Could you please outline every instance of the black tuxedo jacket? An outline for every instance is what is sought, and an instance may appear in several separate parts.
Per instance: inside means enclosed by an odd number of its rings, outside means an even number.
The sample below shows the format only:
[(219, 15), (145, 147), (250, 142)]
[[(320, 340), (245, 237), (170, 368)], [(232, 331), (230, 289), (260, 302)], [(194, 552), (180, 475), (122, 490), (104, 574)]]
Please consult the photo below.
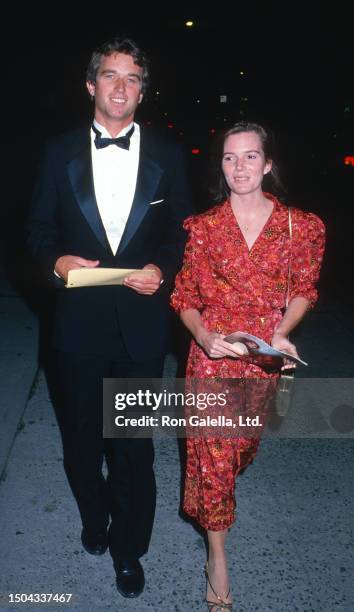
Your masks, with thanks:
[(140, 268), (149, 263), (155, 263), (162, 271), (165, 281), (153, 296), (143, 296), (124, 286), (113, 286), (67, 289), (62, 287), (57, 291), (53, 332), (53, 346), (64, 351), (113, 355), (116, 344), (122, 336), (131, 357), (138, 361), (160, 357), (166, 352), (170, 312), (168, 302), (172, 281), (181, 264), (185, 240), (185, 232), (182, 227), (183, 219), (192, 212), (182, 151), (178, 146), (167, 141), (149, 130), (141, 129), (140, 156), (135, 194), (130, 214), (117, 253), (112, 253), (99, 213), (95, 197), (92, 170), (90, 132), (88, 128), (65, 134), (47, 144), (39, 170), (28, 225), (28, 243), (35, 261), (43, 267), (48, 279), (55, 279), (53, 272), (56, 260), (61, 256), (71, 254), (94, 260), (99, 259), (101, 267)]

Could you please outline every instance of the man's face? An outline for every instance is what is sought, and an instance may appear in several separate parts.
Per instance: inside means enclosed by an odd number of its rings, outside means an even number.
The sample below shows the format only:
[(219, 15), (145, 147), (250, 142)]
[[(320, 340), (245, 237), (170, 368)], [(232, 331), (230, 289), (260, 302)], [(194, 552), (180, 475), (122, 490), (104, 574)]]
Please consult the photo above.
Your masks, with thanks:
[(87, 82), (87, 87), (90, 95), (95, 97), (95, 117), (98, 122), (105, 127), (111, 127), (116, 125), (118, 131), (133, 121), (136, 108), (144, 96), (141, 92), (143, 68), (134, 63), (132, 56), (122, 53), (114, 53), (102, 58), (100, 66), (97, 72), (96, 83)]

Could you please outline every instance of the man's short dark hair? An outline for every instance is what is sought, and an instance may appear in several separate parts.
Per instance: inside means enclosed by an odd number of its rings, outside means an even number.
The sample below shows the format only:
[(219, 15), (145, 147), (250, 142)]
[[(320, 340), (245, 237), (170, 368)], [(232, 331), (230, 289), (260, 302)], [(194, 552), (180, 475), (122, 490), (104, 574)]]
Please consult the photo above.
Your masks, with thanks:
[(92, 54), (86, 73), (86, 80), (89, 82), (96, 83), (97, 73), (103, 57), (118, 53), (123, 53), (131, 56), (136, 64), (143, 69), (142, 78), (142, 86), (141, 90), (143, 94), (145, 93), (149, 83), (149, 61), (144, 51), (138, 47), (134, 41), (128, 38), (118, 37), (114, 37), (96, 48)]

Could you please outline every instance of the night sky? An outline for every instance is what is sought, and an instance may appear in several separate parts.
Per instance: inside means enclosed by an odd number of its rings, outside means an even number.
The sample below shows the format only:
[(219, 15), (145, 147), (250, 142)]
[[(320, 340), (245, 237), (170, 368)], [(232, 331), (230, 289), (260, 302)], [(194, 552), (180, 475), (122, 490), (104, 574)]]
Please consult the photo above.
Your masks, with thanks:
[[(328, 275), (333, 274), (339, 260), (349, 260), (352, 255), (351, 223), (341, 227), (342, 219), (352, 219), (354, 167), (344, 166), (344, 156), (354, 154), (353, 42), (348, 3), (338, 3), (326, 9), (321, 2), (301, 4), (297, 3), (223, 3), (209, 11), (198, 9), (168, 8), (162, 14), (152, 2), (142, 15), (138, 6), (132, 4), (130, 11), (97, 4), (97, 10), (73, 15), (75, 5), (51, 4), (40, 10), (30, 5), (4, 23), (14, 40), (3, 55), (5, 87), (5, 131), (9, 126), (11, 137), (6, 152), (9, 169), (5, 181), (6, 194), (2, 207), (2, 226), (8, 236), (28, 208), (34, 173), (41, 145), (49, 137), (91, 119), (92, 108), (85, 89), (85, 70), (93, 49), (111, 36), (122, 33), (132, 37), (146, 50), (152, 61), (151, 87), (137, 117), (143, 124), (148, 121), (184, 143), (190, 159), (197, 208), (204, 208), (204, 175), (212, 138), (210, 131), (244, 118), (264, 121), (274, 129), (278, 138), (280, 165), (291, 202), (319, 213), (329, 226), (329, 235), (333, 237), (328, 263)], [(196, 27), (187, 29), (184, 24), (187, 19), (193, 19)], [(228, 95), (228, 104), (220, 104), (220, 95)], [(191, 155), (192, 148), (201, 150), (199, 156)], [(24, 131), (27, 145), (23, 146)]]
[[(116, 33), (124, 33), (135, 38), (152, 58), (152, 88), (146, 104), (152, 103), (153, 93), (158, 87), (170, 117), (211, 118), (220, 94), (228, 94), (232, 101), (227, 113), (230, 119), (238, 118), (240, 96), (249, 98), (249, 111), (272, 121), (276, 125), (299, 121), (325, 123), (332, 128), (340, 119), (346, 107), (353, 109), (353, 72), (351, 64), (353, 49), (349, 15), (345, 9), (345, 3), (338, 3), (339, 12), (324, 8), (322, 3), (307, 3), (309, 8), (301, 8), (298, 3), (282, 3), (281, 8), (267, 2), (259, 6), (249, 3), (245, 9), (238, 3), (224, 3), (222, 15), (203, 10), (201, 15), (196, 11), (173, 11), (152, 18), (152, 8), (146, 17), (128, 18), (117, 11), (105, 9), (105, 15), (75, 17), (61, 3), (35, 13), (29, 10), (15, 26), (17, 44), (10, 53), (10, 75), (19, 71), (25, 92), (30, 92), (30, 105), (32, 109), (57, 115), (67, 114), (69, 119), (85, 109), (84, 72), (93, 48)], [(183, 25), (188, 17), (194, 20), (196, 27), (188, 29)], [(201, 105), (192, 104), (198, 97)]]

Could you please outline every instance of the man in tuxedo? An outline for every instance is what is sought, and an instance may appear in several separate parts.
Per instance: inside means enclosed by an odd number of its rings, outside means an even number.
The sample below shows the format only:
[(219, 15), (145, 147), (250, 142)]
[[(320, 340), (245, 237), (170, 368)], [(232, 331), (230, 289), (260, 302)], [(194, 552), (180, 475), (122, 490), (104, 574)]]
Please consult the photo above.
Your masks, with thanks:
[[(148, 66), (145, 54), (129, 39), (116, 38), (105, 43), (93, 53), (87, 72), (87, 89), (96, 106), (92, 127), (64, 134), (47, 145), (38, 174), (28, 226), (29, 244), (33, 257), (45, 270), (48, 278), (53, 278), (62, 285), (56, 293), (53, 333), (53, 368), (56, 380), (57, 412), (63, 440), (65, 470), (80, 511), (83, 527), (81, 537), (84, 548), (91, 554), (103, 554), (108, 546), (114, 563), (118, 591), (125, 597), (137, 597), (144, 588), (144, 573), (139, 558), (147, 552), (154, 518), (156, 493), (153, 466), (153, 445), (151, 439), (102, 439), (102, 381), (104, 377), (147, 378), (161, 376), (168, 341), (169, 311), (168, 300), (171, 283), (180, 266), (185, 239), (182, 221), (192, 212), (181, 148), (133, 122), (135, 113), (143, 97), (148, 82)], [(98, 267), (148, 269), (148, 273), (136, 273), (121, 286), (107, 286), (69, 289), (63, 288), (71, 269)], [(102, 474), (103, 458), (107, 465), (107, 479)]]

